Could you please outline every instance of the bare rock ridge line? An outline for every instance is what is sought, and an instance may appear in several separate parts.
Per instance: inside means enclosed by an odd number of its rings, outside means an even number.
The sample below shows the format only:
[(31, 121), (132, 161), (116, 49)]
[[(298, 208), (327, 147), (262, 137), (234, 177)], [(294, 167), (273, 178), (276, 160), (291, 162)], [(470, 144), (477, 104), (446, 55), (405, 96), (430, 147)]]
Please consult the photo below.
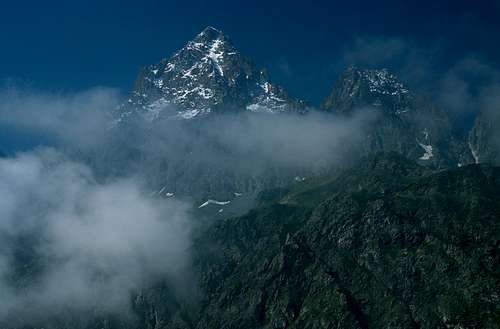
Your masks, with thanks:
[(300, 109), (304, 106), (303, 102), (292, 98), (280, 87), (271, 82), (265, 70), (257, 68), (251, 61), (240, 53), (229, 38), (223, 32), (211, 27), (207, 27), (192, 40), (169, 58), (165, 58), (158, 63), (143, 68), (138, 77), (133, 91), (126, 104), (122, 106), (116, 119), (119, 122), (133, 115), (139, 115), (149, 121), (153, 121), (161, 118), (180, 119), (189, 119), (203, 117), (211, 113), (219, 113), (228, 109), (275, 113)]
[[(229, 37), (223, 32), (213, 27), (207, 27), (177, 52), (155, 64), (144, 67), (138, 76), (134, 88), (126, 102), (115, 111), (113, 125), (140, 119), (149, 122), (164, 120), (185, 120), (205, 118), (214, 114), (252, 112), (276, 114), (283, 113), (307, 113), (315, 110), (304, 101), (291, 96), (281, 87), (273, 83), (265, 69), (258, 67), (238, 50)], [(412, 159), (441, 167), (454, 167), (496, 158), (492, 152), (490, 128), (479, 115), (473, 130), (468, 136), (462, 136), (453, 130), (449, 114), (428, 99), (412, 91), (394, 74), (387, 69), (364, 69), (351, 66), (342, 75), (330, 94), (326, 97), (319, 110), (347, 116), (356, 111), (371, 111), (377, 114), (379, 119), (366, 136), (361, 154), (369, 154), (381, 151), (397, 151)]]

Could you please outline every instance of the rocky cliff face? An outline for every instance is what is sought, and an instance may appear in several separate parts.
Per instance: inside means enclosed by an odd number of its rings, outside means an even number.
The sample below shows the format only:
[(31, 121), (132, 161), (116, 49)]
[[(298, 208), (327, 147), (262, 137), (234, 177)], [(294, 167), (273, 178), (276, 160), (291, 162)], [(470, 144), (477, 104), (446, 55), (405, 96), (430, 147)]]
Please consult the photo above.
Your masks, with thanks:
[(371, 154), (381, 151), (396, 151), (423, 164), (430, 164), (442, 167), (462, 165), (474, 162), (465, 142), (454, 134), (449, 118), (446, 113), (434, 106), (431, 101), (414, 93), (395, 76), (386, 69), (375, 70), (350, 67), (343, 74), (337, 84), (321, 106), (324, 111), (333, 112), (345, 116), (351, 115), (355, 112), (369, 112), (377, 117), (377, 121), (367, 133), (362, 152), (366, 154)]
[[(187, 196), (199, 200), (210, 198), (234, 198), (234, 192), (250, 195), (269, 187), (288, 185), (299, 172), (276, 167), (269, 167), (263, 170), (250, 165), (237, 156), (237, 152), (210, 137), (212, 129), (225, 129), (212, 122), (221, 114), (231, 115), (231, 120), (239, 120), (239, 114), (269, 114), (269, 121), (276, 114), (303, 114), (310, 110), (305, 103), (288, 95), (284, 89), (272, 83), (265, 70), (258, 67), (238, 51), (232, 42), (223, 32), (211, 27), (207, 27), (172, 56), (142, 69), (128, 100), (113, 113), (112, 132), (119, 136), (111, 147), (101, 153), (104, 173), (108, 168), (122, 172), (132, 169), (144, 173), (151, 188), (156, 192)], [(158, 142), (151, 131), (175, 131), (172, 135), (162, 134), (163, 142)]]
[(201, 312), (194, 328), (483, 328), (499, 327), (500, 265), (499, 195), (500, 169), (473, 165), (450, 171), (433, 172), (397, 156), (374, 158), (336, 178), (293, 188), (287, 192), (279, 191), (258, 209), (241, 218), (229, 219), (215, 225), (200, 245), (199, 264), (200, 282), (204, 292)]
[(500, 149), (500, 134), (498, 130), (498, 124), (500, 123), (496, 113), (492, 113), (484, 111), (477, 116), (473, 127), (469, 135), (468, 145), (474, 158), (475, 163), (494, 163), (498, 164), (500, 161), (500, 157), (499, 153)]
[[(147, 130), (166, 121), (182, 122), (187, 129), (181, 133), (193, 134), (190, 144), (168, 146), (181, 150), (176, 153), (165, 150), (146, 155), (141, 151), (142, 145), (135, 147), (131, 137), (135, 132), (125, 130), (124, 137), (118, 151), (105, 152), (107, 157), (105, 163), (116, 163), (118, 168), (125, 168), (127, 163), (134, 162), (133, 166), (146, 174), (153, 189), (179, 195), (188, 195), (195, 198), (226, 198), (237, 193), (254, 194), (264, 189), (286, 185), (293, 181), (293, 177), (314, 174), (310, 168), (294, 168), (290, 170), (275, 166), (259, 172), (239, 170), (238, 166), (223, 166), (197, 161), (202, 154), (224, 159), (223, 163), (237, 163), (239, 159), (231, 158), (233, 151), (209, 140), (200, 132), (210, 125), (209, 120), (222, 113), (232, 113), (234, 120), (239, 120), (239, 114), (257, 112), (272, 114), (283, 113), (305, 114), (312, 111), (302, 101), (292, 98), (281, 88), (272, 83), (264, 70), (257, 68), (237, 50), (229, 38), (221, 31), (208, 27), (172, 56), (142, 70), (128, 101), (115, 112), (114, 123), (123, 128), (132, 123), (146, 121)], [(475, 145), (474, 141), (469, 143), (455, 134), (447, 114), (436, 107), (429, 100), (414, 93), (393, 74), (386, 69), (372, 70), (350, 67), (342, 76), (333, 90), (323, 103), (322, 110), (340, 116), (350, 116), (361, 111), (377, 119), (366, 129), (361, 145), (357, 139), (353, 144), (350, 156), (355, 157), (381, 152), (396, 151), (419, 163), (443, 168), (461, 166), (475, 162), (470, 145)], [(155, 148), (153, 140), (149, 148)], [(171, 128), (162, 126), (164, 131)], [(205, 145), (201, 151), (199, 145)]]
[(143, 68), (138, 77), (133, 91), (126, 104), (121, 107), (116, 115), (115, 121), (119, 122), (138, 115), (149, 121), (154, 121), (160, 119), (189, 119), (203, 117), (213, 113), (243, 111), (277, 113), (291, 111), (305, 111), (306, 106), (302, 101), (291, 98), (284, 89), (272, 83), (264, 69), (257, 68), (254, 64), (237, 50), (230, 39), (222, 32), (212, 27), (207, 27), (191, 41), (169, 58), (163, 59), (159, 63)]

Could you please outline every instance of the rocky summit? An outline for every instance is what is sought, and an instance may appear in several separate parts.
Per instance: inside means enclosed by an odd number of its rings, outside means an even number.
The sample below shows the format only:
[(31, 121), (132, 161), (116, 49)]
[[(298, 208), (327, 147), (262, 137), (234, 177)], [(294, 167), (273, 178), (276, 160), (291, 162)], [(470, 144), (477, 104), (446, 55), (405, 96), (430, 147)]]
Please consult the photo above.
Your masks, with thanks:
[[(172, 56), (142, 69), (136, 81), (135, 86), (127, 100), (113, 114), (112, 125), (127, 122), (134, 122), (138, 118), (147, 122), (157, 122), (164, 119), (173, 120), (186, 120), (203, 118), (222, 113), (301, 113), (314, 112), (313, 108), (303, 101), (292, 97), (281, 87), (274, 84), (264, 69), (259, 68), (249, 59), (240, 53), (225, 33), (212, 27), (207, 27)], [(449, 114), (427, 97), (415, 92), (388, 69), (365, 69), (351, 66), (342, 75), (320, 107), (321, 111), (347, 117), (360, 112), (375, 118), (375, 122), (366, 132), (359, 154), (366, 155), (381, 152), (395, 151), (421, 163), (446, 168), (475, 163), (487, 143), (477, 146), (479, 136), (485, 136), (485, 132), (477, 133), (478, 127), (487, 127), (478, 117), (475, 131), (466, 136), (455, 131)], [(486, 150), (482, 158), (491, 159), (491, 151)]]
[(330, 94), (322, 104), (322, 110), (346, 116), (356, 113), (368, 113), (376, 118), (376, 122), (368, 129), (362, 150), (363, 155), (381, 151), (396, 151), (424, 164), (430, 164), (441, 167), (461, 166), (473, 162), (472, 154), (466, 144), (465, 139), (455, 133), (447, 113), (433, 104), (431, 100), (412, 91), (392, 73), (387, 69), (362, 69), (351, 66), (342, 75)]
[(244, 111), (276, 113), (290, 111), (305, 111), (305, 106), (303, 102), (290, 97), (284, 89), (272, 83), (264, 69), (257, 68), (250, 60), (243, 56), (224, 33), (212, 27), (207, 27), (185, 46), (170, 57), (162, 60), (156, 64), (148, 66), (142, 69), (137, 79), (135, 87), (126, 103), (119, 109), (116, 120), (119, 122), (132, 115), (139, 115), (149, 121), (153, 121), (161, 118), (178, 119), (189, 119), (206, 116), (210, 114), (231, 111)]
[[(440, 168), (455, 168), (492, 159), (494, 127), (479, 116), (474, 130), (468, 138), (456, 132), (449, 114), (430, 99), (416, 92), (389, 69), (367, 69), (351, 66), (345, 70), (319, 109), (313, 109), (304, 102), (291, 97), (284, 89), (272, 83), (265, 70), (259, 68), (239, 52), (225, 33), (212, 27), (207, 27), (172, 56), (152, 65), (143, 68), (127, 101), (114, 112), (113, 123), (116, 127), (124, 127), (136, 122), (146, 123), (147, 128), (157, 125), (167, 143), (159, 143), (151, 137), (130, 138), (143, 131), (133, 124), (123, 131), (122, 142), (101, 153), (104, 157), (101, 167), (109, 171), (109, 163), (114, 163), (122, 172), (131, 167), (144, 173), (152, 190), (157, 191), (164, 189), (176, 195), (193, 197), (201, 203), (211, 198), (228, 200), (235, 192), (253, 196), (265, 189), (287, 185), (296, 176), (312, 176), (321, 171), (334, 170), (351, 165), (351, 160), (381, 152), (396, 152), (423, 165)], [(286, 114), (300, 114), (300, 120), (306, 121), (313, 115), (318, 113), (334, 120), (350, 119), (357, 116), (370, 118), (364, 126), (343, 143), (348, 152), (340, 156), (347, 160), (328, 164), (329, 155), (316, 159), (311, 166), (286, 167), (281, 164), (269, 163), (262, 168), (255, 166), (256, 158), (247, 159), (249, 152), (243, 154), (225, 138), (213, 140), (214, 130), (242, 130), (235, 122), (245, 122), (247, 115)], [(214, 125), (214, 120), (223, 116), (231, 118), (224, 124)], [(249, 166), (233, 165), (242, 162), (255, 164)], [(283, 116), (270, 115), (269, 122)], [(150, 153), (144, 154), (144, 145), (157, 145), (147, 147)], [(161, 144), (164, 152), (156, 151)], [(178, 141), (179, 135), (187, 137)]]

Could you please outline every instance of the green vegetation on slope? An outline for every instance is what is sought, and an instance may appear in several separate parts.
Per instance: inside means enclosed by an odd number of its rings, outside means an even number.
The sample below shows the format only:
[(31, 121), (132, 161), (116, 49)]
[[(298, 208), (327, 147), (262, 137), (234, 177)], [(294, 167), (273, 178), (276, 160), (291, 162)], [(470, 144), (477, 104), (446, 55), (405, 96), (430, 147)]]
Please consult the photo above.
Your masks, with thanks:
[(390, 154), (373, 158), (337, 177), (297, 185), (285, 192), (270, 193), (259, 208), (242, 217), (225, 220), (210, 228), (210, 234), (198, 243), (197, 265), (204, 298), (195, 328), (499, 328), (500, 321), (500, 169), (483, 166), (469, 166), (450, 171), (435, 171), (423, 168), (398, 156)]

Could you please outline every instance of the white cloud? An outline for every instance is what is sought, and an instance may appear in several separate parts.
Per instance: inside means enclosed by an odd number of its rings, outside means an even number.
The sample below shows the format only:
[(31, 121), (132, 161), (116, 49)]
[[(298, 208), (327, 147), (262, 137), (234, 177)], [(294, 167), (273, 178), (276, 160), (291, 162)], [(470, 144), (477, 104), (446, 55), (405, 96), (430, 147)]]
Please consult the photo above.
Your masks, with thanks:
[[(109, 311), (124, 310), (128, 305), (132, 291), (158, 280), (173, 276), (189, 263), (188, 250), (190, 243), (190, 223), (188, 219), (186, 205), (172, 199), (160, 200), (148, 198), (134, 180), (126, 179), (105, 183), (97, 183), (89, 168), (84, 165), (70, 161), (54, 149), (46, 149), (20, 154), (13, 158), (0, 159), (0, 234), (3, 238), (0, 244), (0, 319), (5, 320), (9, 316), (16, 317), (20, 314), (27, 319), (61, 314), (62, 310), (87, 311), (98, 309)], [(30, 252), (29, 258), (33, 260), (19, 259), (18, 248), (27, 248)], [(22, 273), (17, 273), (14, 283), (7, 279), (18, 270), (17, 261), (21, 262)]]

